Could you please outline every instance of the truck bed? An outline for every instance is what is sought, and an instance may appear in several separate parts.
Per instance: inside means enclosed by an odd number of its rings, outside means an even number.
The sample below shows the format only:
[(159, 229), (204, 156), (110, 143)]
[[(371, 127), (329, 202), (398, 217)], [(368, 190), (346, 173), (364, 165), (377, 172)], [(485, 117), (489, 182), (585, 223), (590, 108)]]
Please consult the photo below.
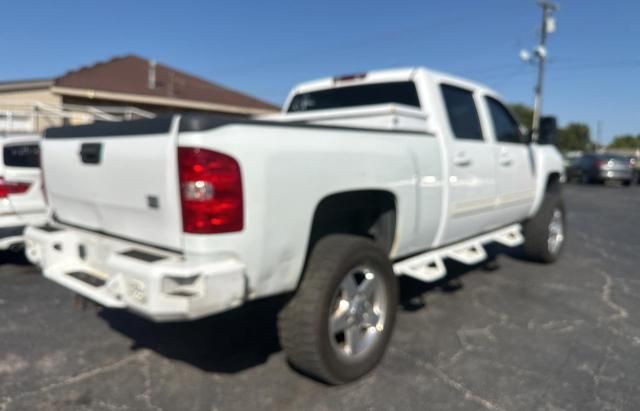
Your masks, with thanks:
[[(442, 187), (438, 183), (419, 186), (414, 183), (424, 176), (437, 182), (441, 174), (438, 138), (426, 131), (398, 130), (241, 118), (196, 114), (173, 117), (49, 129), (42, 144), (43, 166), (51, 208), (57, 222), (113, 237), (190, 255), (207, 256), (213, 253), (232, 253), (248, 263), (250, 276), (261, 282), (259, 293), (265, 296), (294, 284), (303, 258), (315, 209), (327, 195), (356, 190), (390, 190), (398, 199), (399, 229), (402, 234), (393, 251), (396, 255), (414, 252), (432, 242), (439, 222)], [(183, 230), (177, 155), (180, 147), (196, 147), (221, 153), (235, 158), (241, 168), (244, 197), (244, 228), (240, 232), (212, 235), (187, 233)], [(435, 204), (427, 217), (418, 219), (417, 201)], [(282, 229), (282, 223), (287, 225), (287, 236), (271, 236)], [(93, 155), (91, 145), (100, 146)], [(380, 167), (380, 164), (394, 164), (394, 167)], [(279, 280), (272, 279), (277, 271)], [(418, 169), (416, 161), (424, 164)]]

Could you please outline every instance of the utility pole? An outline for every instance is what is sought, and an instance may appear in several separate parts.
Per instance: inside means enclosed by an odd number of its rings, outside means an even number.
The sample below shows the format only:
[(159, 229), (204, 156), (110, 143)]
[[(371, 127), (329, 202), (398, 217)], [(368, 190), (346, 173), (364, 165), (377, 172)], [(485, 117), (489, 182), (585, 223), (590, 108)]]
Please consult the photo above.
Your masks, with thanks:
[(540, 35), (540, 42), (535, 50), (535, 54), (538, 60), (538, 69), (537, 82), (535, 88), (535, 93), (534, 108), (532, 130), (532, 139), (534, 142), (538, 140), (539, 135), (540, 121), (542, 105), (543, 88), (545, 64), (547, 55), (546, 46), (547, 36), (555, 30), (555, 21), (552, 16), (553, 12), (559, 8), (557, 5), (546, 0), (539, 0), (538, 3), (542, 9), (542, 21)]

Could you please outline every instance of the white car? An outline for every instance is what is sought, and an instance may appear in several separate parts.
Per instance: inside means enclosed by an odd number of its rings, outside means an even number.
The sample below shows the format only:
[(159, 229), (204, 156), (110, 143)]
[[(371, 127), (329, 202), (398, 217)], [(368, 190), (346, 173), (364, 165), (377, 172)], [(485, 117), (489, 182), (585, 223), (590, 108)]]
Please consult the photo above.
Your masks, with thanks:
[(26, 229), (26, 252), (30, 261), (41, 266), (46, 277), (106, 307), (125, 308), (156, 321), (178, 321), (208, 316), (263, 297), (289, 293), (291, 298), (278, 317), (281, 344), (294, 366), (332, 385), (353, 380), (373, 369), (383, 355), (393, 328), (398, 297), (397, 275), (408, 275), (428, 282), (445, 277), (447, 257), (473, 265), (487, 257), (483, 245), (494, 240), (513, 247), (522, 244), (529, 258), (551, 263), (559, 256), (564, 239), (565, 215), (559, 187), (564, 165), (555, 146), (530, 143), (498, 95), (490, 89), (462, 79), (421, 68), (372, 72), (360, 75), (323, 79), (294, 87), (281, 114), (254, 120), (193, 114), (122, 123), (107, 123), (47, 130), (42, 146), (42, 162), (52, 218), (48, 225)]
[(22, 247), (24, 226), (31, 224), (44, 224), (46, 220), (46, 206), (41, 185), (39, 162), (39, 151), (40, 135), (15, 135), (0, 137), (0, 250)]

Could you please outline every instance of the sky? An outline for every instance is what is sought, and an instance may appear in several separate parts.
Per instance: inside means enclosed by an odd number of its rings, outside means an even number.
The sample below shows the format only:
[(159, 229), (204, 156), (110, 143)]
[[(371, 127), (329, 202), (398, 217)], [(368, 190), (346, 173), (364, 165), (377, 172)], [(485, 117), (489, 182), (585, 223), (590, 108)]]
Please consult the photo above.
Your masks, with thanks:
[[(312, 1), (164, 1), (23, 0), (5, 2), (0, 30), (0, 81), (58, 76), (70, 70), (121, 55), (136, 54), (281, 105), (293, 84), (315, 78), (394, 67), (425, 66), (465, 77), (488, 85), (498, 91), (507, 101), (532, 104), (536, 68), (518, 59), (519, 51), (536, 46), (540, 28), (541, 11), (535, 0), (361, 1), (334, 0)], [(601, 142), (608, 142), (616, 134), (640, 132), (640, 2), (635, 0), (556, 0), (561, 7), (556, 13), (557, 31), (549, 36), (547, 72), (543, 112), (557, 115), (561, 124), (577, 121), (588, 123), (596, 140), (597, 122), (601, 124)]]

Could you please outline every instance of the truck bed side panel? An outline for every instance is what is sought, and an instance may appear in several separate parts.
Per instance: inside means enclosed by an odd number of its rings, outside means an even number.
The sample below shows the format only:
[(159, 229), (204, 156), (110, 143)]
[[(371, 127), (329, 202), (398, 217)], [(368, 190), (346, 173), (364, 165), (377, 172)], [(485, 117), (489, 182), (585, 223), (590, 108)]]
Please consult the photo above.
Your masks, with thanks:
[(189, 258), (200, 258), (209, 253), (233, 250), (241, 260), (246, 262), (250, 297), (257, 297), (295, 289), (304, 264), (314, 212), (321, 200), (332, 194), (348, 191), (372, 189), (385, 190), (394, 194), (397, 201), (397, 231), (392, 256), (402, 256), (431, 246), (439, 225), (442, 189), (439, 141), (435, 136), (424, 133), (375, 132), (354, 130), (335, 130), (278, 125), (269, 125), (234, 124), (206, 131), (182, 133), (178, 145), (206, 147), (236, 157), (241, 165), (245, 192), (245, 228), (243, 232), (212, 236), (185, 235), (185, 251)]

